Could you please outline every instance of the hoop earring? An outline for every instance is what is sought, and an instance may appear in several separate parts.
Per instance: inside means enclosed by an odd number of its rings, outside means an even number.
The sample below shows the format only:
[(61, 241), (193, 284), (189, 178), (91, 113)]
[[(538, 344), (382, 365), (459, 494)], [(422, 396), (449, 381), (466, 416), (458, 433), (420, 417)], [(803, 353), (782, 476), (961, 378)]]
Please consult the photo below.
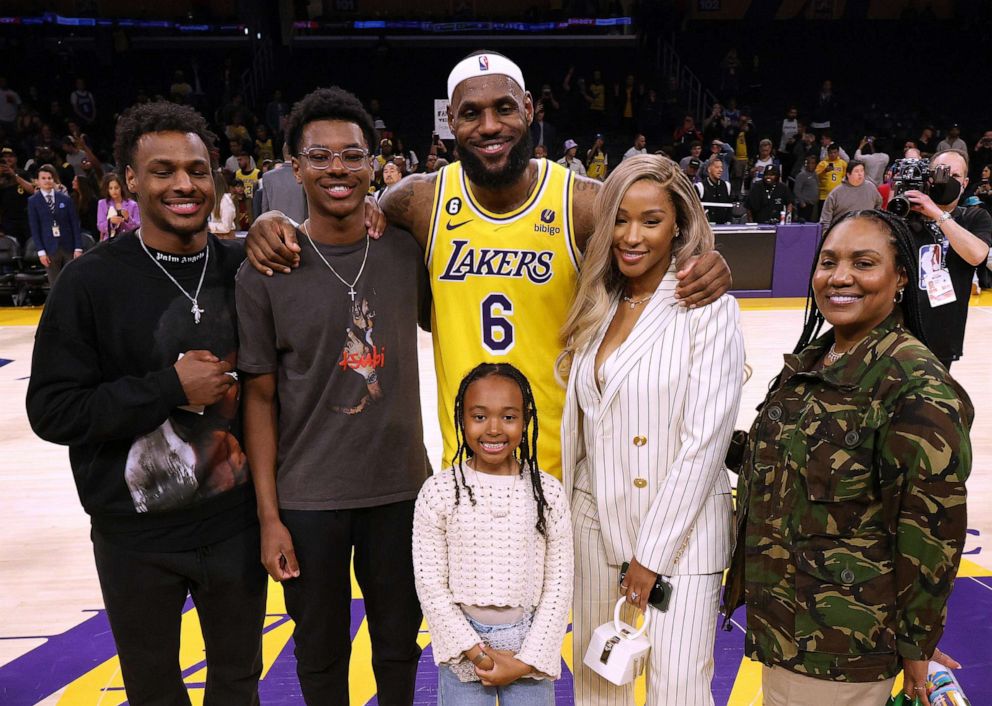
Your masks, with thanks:
[(896, 303), (902, 303), (902, 302), (904, 298), (904, 291), (903, 289), (899, 289), (894, 299), (895, 304)]

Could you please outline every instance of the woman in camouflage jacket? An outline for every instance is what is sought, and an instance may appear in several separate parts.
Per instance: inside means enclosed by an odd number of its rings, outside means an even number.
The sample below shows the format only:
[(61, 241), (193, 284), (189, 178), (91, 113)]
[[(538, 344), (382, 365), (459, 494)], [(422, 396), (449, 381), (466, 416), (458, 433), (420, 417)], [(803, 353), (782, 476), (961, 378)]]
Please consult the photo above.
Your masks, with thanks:
[[(905, 223), (882, 210), (851, 213), (827, 232), (813, 268), (804, 334), (774, 381), (750, 431), (739, 468), (737, 540), (724, 594), (725, 627), (737, 606), (747, 603), (747, 656), (763, 663), (762, 680), (766, 706), (777, 704), (884, 704), (899, 671), (904, 670), (903, 692), (926, 702), (926, 668), (942, 634), (948, 599), (960, 560), (966, 532), (966, 481), (971, 465), (970, 427), (974, 410), (967, 395), (921, 341), (918, 305), (917, 267)], [(825, 319), (834, 328), (815, 339)]]

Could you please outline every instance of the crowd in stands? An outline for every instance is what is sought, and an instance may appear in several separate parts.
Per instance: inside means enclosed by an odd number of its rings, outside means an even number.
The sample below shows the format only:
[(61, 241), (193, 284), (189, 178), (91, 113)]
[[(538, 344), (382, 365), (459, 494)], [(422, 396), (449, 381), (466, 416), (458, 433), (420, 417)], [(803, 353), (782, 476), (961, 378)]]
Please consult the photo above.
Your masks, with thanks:
[[(713, 223), (806, 221), (829, 224), (848, 211), (886, 204), (891, 194), (892, 163), (902, 157), (927, 157), (943, 149), (960, 149), (969, 156), (969, 182), (962, 204), (992, 208), (992, 131), (970, 126), (925, 124), (842, 141), (833, 135), (850, 135), (844, 111), (838, 112), (832, 82), (826, 80), (807, 104), (785, 104), (781, 118), (757, 123), (754, 112), (769, 113), (767, 100), (758, 112), (738, 103), (741, 61), (731, 49), (719, 63), (720, 83), (727, 100), (715, 103), (701, 120), (685, 110), (686, 97), (676, 78), (659, 81), (624, 72), (609, 75), (598, 67), (584, 72), (571, 65), (558, 77), (536, 73), (529, 85), (535, 102), (530, 134), (535, 156), (555, 160), (577, 173), (603, 181), (619, 162), (636, 154), (661, 153), (673, 158), (694, 183)], [(42, 90), (34, 83), (14, 85), (0, 75), (0, 230), (24, 247), (31, 237), (27, 200), (36, 192), (39, 168), (47, 164), (55, 167), (56, 190), (68, 194), (82, 231), (98, 242), (139, 226), (140, 214), (111, 158), (110, 136), (122, 97), (91, 92), (85, 79), (75, 78), (62, 95)], [(214, 150), (218, 199), (209, 227), (215, 234), (233, 237), (273, 204), (265, 196), (266, 173), (285, 170), (278, 178), (293, 190), (288, 154), (283, 149), (283, 131), (292, 98), (275, 89), (267, 100), (250, 107), (236, 89), (234, 60), (218, 65), (219, 78), (205, 91), (194, 61), (192, 76), (177, 68), (157, 93), (151, 85), (139, 89), (131, 102), (166, 100), (192, 104), (210, 118), (219, 143)], [(406, 139), (393, 125), (410, 126), (414, 120), (395, 104), (387, 111), (374, 96), (365, 100), (381, 138), (376, 152), (374, 190), (380, 194), (407, 174), (435, 171), (458, 157), (453, 143), (433, 134), (429, 143)], [(300, 197), (298, 215), (306, 217)]]

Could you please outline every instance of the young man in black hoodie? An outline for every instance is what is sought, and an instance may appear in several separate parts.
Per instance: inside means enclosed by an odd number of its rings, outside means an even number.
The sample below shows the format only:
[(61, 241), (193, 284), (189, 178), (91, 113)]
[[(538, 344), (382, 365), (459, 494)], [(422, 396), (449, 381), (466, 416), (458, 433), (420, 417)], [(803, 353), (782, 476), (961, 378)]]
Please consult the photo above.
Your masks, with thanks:
[(118, 121), (115, 152), (130, 190), (136, 194), (143, 218), (142, 228), (100, 246), (68, 266), (53, 289), (38, 329), (27, 398), (27, 414), (36, 433), (46, 440), (70, 446), (70, 460), (81, 502), (91, 518), (96, 565), (130, 704), (189, 704), (178, 659), (182, 612), (188, 593), (196, 606), (202, 628), (208, 667), (204, 702), (207, 706), (259, 704), (257, 686), (261, 670), (261, 635), (266, 593), (253, 491), (241, 438), (238, 380), (234, 371), (238, 346), (234, 291), (236, 271), (244, 256), (241, 245), (208, 235), (207, 222), (215, 197), (208, 146), (215, 140), (202, 117), (190, 108), (169, 103), (134, 106)]

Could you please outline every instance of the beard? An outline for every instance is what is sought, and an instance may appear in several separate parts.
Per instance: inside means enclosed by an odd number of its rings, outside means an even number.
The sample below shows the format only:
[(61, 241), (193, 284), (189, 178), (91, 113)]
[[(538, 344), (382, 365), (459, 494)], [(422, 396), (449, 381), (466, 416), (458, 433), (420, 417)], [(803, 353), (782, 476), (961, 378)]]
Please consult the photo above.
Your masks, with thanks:
[(459, 157), (466, 175), (472, 183), (484, 188), (495, 189), (507, 187), (513, 184), (526, 170), (529, 164), (532, 151), (532, 145), (529, 130), (525, 130), (518, 142), (511, 149), (504, 167), (496, 171), (488, 169), (483, 161), (469, 149), (463, 148), (459, 150)]

